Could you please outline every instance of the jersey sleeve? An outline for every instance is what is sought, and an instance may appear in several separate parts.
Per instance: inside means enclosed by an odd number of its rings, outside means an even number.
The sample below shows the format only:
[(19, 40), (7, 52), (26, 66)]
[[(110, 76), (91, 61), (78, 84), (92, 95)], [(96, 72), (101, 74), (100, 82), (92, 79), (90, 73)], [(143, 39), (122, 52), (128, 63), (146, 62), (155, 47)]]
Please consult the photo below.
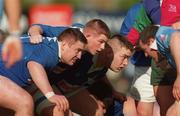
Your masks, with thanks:
[(56, 66), (57, 62), (58, 64), (58, 52), (51, 48), (45, 45), (41, 44), (39, 45), (37, 45), (35, 49), (32, 53), (28, 59), (27, 57), (27, 62), (32, 61), (34, 61), (42, 65), (43, 67), (48, 69), (53, 67)]
[(140, 32), (147, 26), (151, 24), (151, 21), (146, 12), (144, 7), (140, 7), (142, 8), (138, 11), (140, 12), (138, 13), (135, 21), (133, 27), (139, 31)]
[(57, 26), (52, 26), (40, 24), (34, 24), (40, 26), (42, 30), (43, 31), (42, 36), (49, 37), (56, 37), (60, 35), (58, 34), (60, 34), (69, 27)]
[(160, 24), (160, 18), (161, 14), (160, 7), (160, 0), (143, 0), (143, 4), (146, 11), (148, 15), (151, 19), (154, 24)]
[(135, 4), (131, 9), (130, 9), (126, 15), (126, 16), (123, 22), (121, 27), (120, 32), (121, 35), (125, 35), (126, 36), (129, 32), (131, 28), (132, 28), (134, 23), (136, 19), (136, 17), (139, 11), (142, 6), (142, 4), (140, 3)]

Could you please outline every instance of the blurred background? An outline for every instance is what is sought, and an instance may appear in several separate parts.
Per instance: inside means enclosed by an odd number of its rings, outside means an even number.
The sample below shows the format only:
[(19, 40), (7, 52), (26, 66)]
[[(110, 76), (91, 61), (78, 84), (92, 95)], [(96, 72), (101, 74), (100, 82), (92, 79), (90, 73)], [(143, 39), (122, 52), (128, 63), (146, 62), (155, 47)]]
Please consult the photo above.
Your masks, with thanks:
[[(46, 24), (56, 26), (64, 26), (71, 25), (74, 23), (80, 23), (84, 24), (89, 20), (95, 18), (99, 18), (105, 22), (109, 27), (111, 29), (112, 33), (116, 33), (119, 32), (120, 27), (128, 9), (134, 4), (140, 0), (21, 0), (22, 9), (21, 28), (24, 32), (26, 32), (28, 27), (33, 24), (36, 23)], [(7, 30), (7, 19), (5, 15), (4, 15), (1, 23), (0, 26), (3, 30)]]

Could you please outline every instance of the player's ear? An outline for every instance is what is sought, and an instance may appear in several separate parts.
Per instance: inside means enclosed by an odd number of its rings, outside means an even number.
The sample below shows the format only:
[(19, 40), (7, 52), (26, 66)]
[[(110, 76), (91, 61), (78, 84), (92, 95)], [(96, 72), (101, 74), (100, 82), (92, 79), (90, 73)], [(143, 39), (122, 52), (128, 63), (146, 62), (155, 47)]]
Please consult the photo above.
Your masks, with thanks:
[(62, 41), (61, 42), (61, 49), (64, 50), (67, 44), (68, 43), (64, 40)]
[(61, 45), (64, 46), (68, 43), (66, 42), (68, 41), (64, 40), (62, 42), (61, 40)]

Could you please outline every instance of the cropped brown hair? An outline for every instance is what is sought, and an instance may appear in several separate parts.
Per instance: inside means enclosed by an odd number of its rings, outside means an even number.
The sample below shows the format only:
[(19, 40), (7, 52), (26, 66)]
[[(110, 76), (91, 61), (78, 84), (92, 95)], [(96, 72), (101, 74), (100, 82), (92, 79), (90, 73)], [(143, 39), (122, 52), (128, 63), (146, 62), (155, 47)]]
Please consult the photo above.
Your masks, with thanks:
[[(133, 46), (128, 40), (126, 37), (118, 34), (116, 34), (112, 36), (110, 41), (114, 39), (117, 39), (118, 40), (118, 44), (122, 47), (124, 47), (128, 49), (132, 52), (134, 51)], [(113, 45), (112, 44), (112, 46), (113, 46)]]
[(148, 42), (150, 38), (154, 38), (155, 40), (155, 36), (157, 31), (159, 27), (157, 26), (152, 25), (145, 27), (145, 28), (140, 34), (139, 39), (140, 41), (141, 39), (142, 43), (148, 43)]
[(69, 37), (75, 40), (75, 41), (79, 41), (85, 44), (87, 44), (87, 40), (83, 34), (79, 29), (73, 28), (69, 28), (65, 30), (58, 36), (58, 41), (62, 41), (68, 37)]
[(89, 20), (91, 21), (87, 22), (84, 29), (86, 30), (87, 28), (95, 30), (98, 34), (103, 34), (108, 38), (110, 38), (110, 31), (108, 27), (105, 23), (106, 22), (101, 21), (103, 20), (97, 19), (92, 19), (94, 20)]

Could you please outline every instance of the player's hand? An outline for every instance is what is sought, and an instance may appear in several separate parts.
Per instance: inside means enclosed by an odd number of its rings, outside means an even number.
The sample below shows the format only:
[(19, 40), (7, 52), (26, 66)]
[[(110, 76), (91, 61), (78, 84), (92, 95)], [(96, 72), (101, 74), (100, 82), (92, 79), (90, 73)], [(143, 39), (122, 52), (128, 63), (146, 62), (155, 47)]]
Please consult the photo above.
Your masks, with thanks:
[(15, 36), (11, 35), (13, 36), (8, 36), (5, 41), (3, 45), (2, 52), (2, 57), (3, 61), (5, 61), (6, 68), (7, 66), (8, 68), (21, 59), (22, 55), (22, 46), (20, 38), (17, 36)]
[(30, 36), (30, 43), (34, 44), (38, 44), (42, 42), (43, 38), (42, 35), (38, 34), (34, 34)]
[(93, 95), (90, 95), (90, 97), (97, 103), (98, 109), (97, 107), (95, 116), (101, 116), (105, 114), (106, 112), (105, 104), (101, 101), (96, 99)]
[(180, 76), (177, 76), (177, 77), (174, 84), (173, 89), (173, 94), (174, 98), (178, 101), (180, 100)]
[(48, 100), (53, 103), (57, 105), (58, 109), (61, 111), (67, 111), (65, 110), (69, 109), (69, 103), (65, 96), (61, 95), (55, 95), (51, 97), (48, 99)]
[(172, 24), (173, 29), (178, 30), (180, 29), (180, 21), (177, 22)]
[(98, 108), (102, 110), (103, 112), (104, 115), (106, 113), (106, 109), (105, 105), (102, 101), (98, 100), (97, 99), (98, 107)]

